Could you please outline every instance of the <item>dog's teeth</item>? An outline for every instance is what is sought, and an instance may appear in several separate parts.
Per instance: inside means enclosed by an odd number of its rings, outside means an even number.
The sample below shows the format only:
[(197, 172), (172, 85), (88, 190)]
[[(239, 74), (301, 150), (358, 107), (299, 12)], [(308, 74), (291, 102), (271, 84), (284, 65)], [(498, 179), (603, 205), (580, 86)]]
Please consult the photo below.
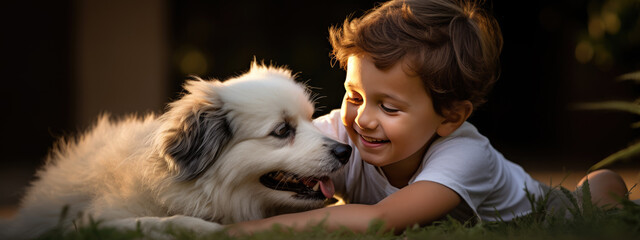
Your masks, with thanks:
[(314, 190), (312, 191), (317, 191), (319, 187), (320, 183), (321, 182), (317, 182), (312, 189)]

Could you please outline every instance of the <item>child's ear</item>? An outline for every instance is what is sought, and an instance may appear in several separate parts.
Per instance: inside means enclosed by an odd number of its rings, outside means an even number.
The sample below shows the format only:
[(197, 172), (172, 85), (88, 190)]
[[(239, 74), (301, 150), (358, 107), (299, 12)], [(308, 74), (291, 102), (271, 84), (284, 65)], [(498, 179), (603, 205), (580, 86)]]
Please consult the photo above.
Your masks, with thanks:
[(456, 130), (468, 119), (471, 114), (473, 110), (473, 105), (469, 100), (460, 101), (454, 102), (452, 107), (448, 109), (443, 109), (442, 113), (444, 118), (440, 125), (436, 131), (439, 136), (444, 137), (448, 136)]

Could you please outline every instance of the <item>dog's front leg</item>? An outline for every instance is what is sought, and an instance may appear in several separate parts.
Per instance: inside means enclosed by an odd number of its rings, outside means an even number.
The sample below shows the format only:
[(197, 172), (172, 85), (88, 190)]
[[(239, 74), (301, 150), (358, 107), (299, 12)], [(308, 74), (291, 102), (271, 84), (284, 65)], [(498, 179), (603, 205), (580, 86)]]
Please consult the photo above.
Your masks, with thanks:
[(202, 219), (188, 216), (177, 215), (169, 217), (143, 217), (119, 219), (106, 221), (100, 225), (104, 227), (111, 227), (124, 230), (136, 230), (140, 225), (140, 229), (145, 236), (150, 239), (173, 239), (169, 234), (170, 230), (179, 231), (187, 230), (199, 234), (210, 234), (222, 230), (223, 226), (217, 223), (206, 221)]

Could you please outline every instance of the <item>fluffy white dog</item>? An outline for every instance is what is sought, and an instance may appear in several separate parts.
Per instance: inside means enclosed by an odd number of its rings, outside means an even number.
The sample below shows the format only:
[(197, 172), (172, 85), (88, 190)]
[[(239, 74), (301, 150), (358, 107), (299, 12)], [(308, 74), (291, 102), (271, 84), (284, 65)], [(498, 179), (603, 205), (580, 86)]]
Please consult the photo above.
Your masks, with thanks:
[(249, 72), (236, 78), (225, 81), (195, 79), (185, 84), (186, 94), (176, 101), (169, 104), (168, 111), (161, 116), (131, 117), (115, 122), (103, 115), (92, 130), (72, 141), (61, 141), (50, 154), (45, 165), (37, 174), (38, 178), (27, 191), (17, 215), (1, 232), (13, 238), (27, 238), (36, 236), (58, 225), (62, 209), (68, 206), (67, 218), (61, 223), (69, 226), (75, 216), (103, 221), (101, 226), (134, 229), (138, 223), (145, 232), (172, 226), (203, 232), (219, 230), (223, 224), (266, 217), (282, 213), (322, 207), (325, 199), (334, 195), (333, 184), (328, 176), (341, 169), (351, 154), (350, 147), (323, 136), (310, 122), (314, 109), (308, 92), (304, 86), (295, 82), (289, 70), (259, 65), (254, 62)]

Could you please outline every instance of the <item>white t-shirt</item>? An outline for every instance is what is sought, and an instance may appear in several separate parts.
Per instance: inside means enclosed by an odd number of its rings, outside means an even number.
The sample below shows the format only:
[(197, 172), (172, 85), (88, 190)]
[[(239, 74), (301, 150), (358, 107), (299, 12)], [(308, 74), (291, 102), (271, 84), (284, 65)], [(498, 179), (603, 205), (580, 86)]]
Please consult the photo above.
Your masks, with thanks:
[[(438, 138), (428, 149), (419, 168), (411, 179), (408, 184), (420, 181), (432, 181), (443, 185), (453, 190), (465, 201), (450, 214), (459, 220), (467, 220), (471, 217), (476, 216), (475, 220), (494, 221), (499, 219), (508, 220), (527, 214), (531, 211), (531, 205), (526, 195), (525, 188), (537, 197), (542, 196), (544, 191), (539, 182), (533, 179), (518, 165), (506, 159), (492, 147), (487, 138), (480, 134), (471, 123), (465, 122), (454, 132), (450, 136)], [(388, 182), (382, 171), (377, 167), (362, 161), (359, 152), (346, 133), (345, 127), (342, 123), (339, 109), (314, 120), (314, 125), (327, 135), (339, 141), (349, 144), (354, 150), (343, 174), (335, 177), (334, 182), (337, 195), (341, 197), (348, 203), (375, 204), (399, 189)]]

